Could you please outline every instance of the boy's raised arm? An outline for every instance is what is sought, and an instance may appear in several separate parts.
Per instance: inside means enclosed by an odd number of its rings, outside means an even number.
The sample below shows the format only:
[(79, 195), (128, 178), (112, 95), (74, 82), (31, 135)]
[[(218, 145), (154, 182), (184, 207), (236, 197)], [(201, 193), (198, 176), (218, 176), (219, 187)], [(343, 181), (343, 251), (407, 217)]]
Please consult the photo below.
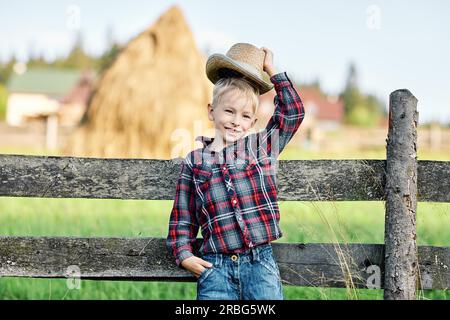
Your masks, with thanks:
[(274, 98), (275, 110), (266, 127), (264, 141), (267, 141), (267, 154), (278, 156), (297, 131), (304, 118), (305, 113), (303, 104), (299, 95), (285, 72), (274, 74), (270, 77), (270, 81), (274, 84), (276, 95)]
[(192, 244), (195, 242), (199, 227), (196, 217), (195, 210), (195, 189), (192, 177), (192, 170), (188, 162), (190, 157), (186, 157), (182, 163), (181, 168), (181, 172), (177, 183), (174, 203), (170, 218), (168, 235), (166, 241), (166, 245), (168, 249), (172, 253), (175, 258), (176, 264), (182, 268), (181, 263), (183, 260), (194, 255), (192, 251)]

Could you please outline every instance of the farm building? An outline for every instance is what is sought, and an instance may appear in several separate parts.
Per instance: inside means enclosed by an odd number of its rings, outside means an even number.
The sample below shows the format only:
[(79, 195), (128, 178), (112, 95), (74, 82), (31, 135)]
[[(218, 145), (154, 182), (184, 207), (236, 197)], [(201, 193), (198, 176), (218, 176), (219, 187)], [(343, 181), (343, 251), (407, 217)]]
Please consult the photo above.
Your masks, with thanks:
[(60, 126), (75, 126), (79, 122), (85, 111), (94, 81), (94, 73), (87, 71), (71, 70), (67, 70), (47, 68), (34, 68), (18, 73), (13, 73), (7, 85), (9, 95), (7, 104), (6, 121), (8, 125), (23, 127), (34, 121), (47, 121), (51, 118)]
[[(338, 97), (325, 95), (317, 88), (313, 86), (296, 86), (299, 93), (304, 104), (305, 110), (305, 118), (302, 125), (303, 134), (296, 135), (293, 139), (297, 142), (306, 145), (317, 145), (319, 140), (323, 138), (324, 133), (339, 129), (344, 119), (344, 103)], [(273, 113), (274, 109), (274, 105), (273, 101), (275, 96), (275, 90), (271, 90), (260, 97), (260, 112), (266, 124), (268, 119)]]

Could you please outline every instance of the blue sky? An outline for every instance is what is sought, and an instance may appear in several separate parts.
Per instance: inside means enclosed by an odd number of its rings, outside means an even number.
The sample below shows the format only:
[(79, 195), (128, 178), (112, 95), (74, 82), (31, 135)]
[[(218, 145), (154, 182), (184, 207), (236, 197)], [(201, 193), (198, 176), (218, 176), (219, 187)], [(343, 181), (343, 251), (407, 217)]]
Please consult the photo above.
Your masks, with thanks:
[(94, 54), (100, 54), (106, 45), (106, 29), (110, 26), (116, 39), (123, 44), (149, 26), (166, 10), (173, 4), (179, 4), (201, 50), (208, 45), (215, 52), (225, 52), (233, 42), (247, 42), (271, 48), (274, 53), (274, 60), (279, 71), (287, 71), (293, 80), (304, 81), (319, 79), (326, 92), (336, 95), (344, 86), (349, 62), (353, 60), (357, 67), (359, 84), (363, 91), (374, 94), (388, 104), (389, 93), (397, 89), (407, 88), (418, 98), (419, 122), (434, 120), (450, 122), (450, 1), (408, 1), (404, 0), (378, 1), (351, 0), (341, 1), (270, 1), (260, 0), (242, 1), (230, 0), (226, 1), (200, 0), (174, 1), (46, 1), (0, 0), (0, 40), (0, 60), (4, 61), (14, 53), (19, 59), (26, 59), (29, 51), (42, 54), (49, 59), (65, 54), (73, 43), (78, 27), (82, 33), (86, 50)]

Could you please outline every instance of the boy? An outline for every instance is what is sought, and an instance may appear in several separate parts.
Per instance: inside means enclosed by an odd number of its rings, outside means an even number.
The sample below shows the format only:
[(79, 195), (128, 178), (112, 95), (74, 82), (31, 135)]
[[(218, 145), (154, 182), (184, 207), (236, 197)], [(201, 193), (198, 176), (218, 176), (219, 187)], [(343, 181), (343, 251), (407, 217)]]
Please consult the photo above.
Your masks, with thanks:
[[(191, 272), (197, 279), (197, 299), (248, 300), (284, 299), (279, 269), (273, 255), (271, 242), (283, 236), (279, 226), (279, 211), (277, 200), (276, 178), (271, 163), (295, 134), (304, 118), (304, 110), (302, 102), (286, 73), (276, 73), (273, 63), (273, 53), (265, 47), (260, 49), (250, 44), (239, 43), (232, 46), (226, 55), (214, 54), (209, 57), (206, 66), (207, 77), (215, 84), (212, 103), (208, 105), (208, 117), (215, 125), (215, 138), (196, 137), (204, 146), (189, 153), (182, 163), (181, 172), (176, 189), (176, 195), (169, 223), (169, 231), (166, 244), (177, 265)], [(271, 89), (274, 84), (277, 95), (274, 100), (276, 108), (264, 131), (248, 134), (255, 124), (259, 95)], [(198, 257), (193, 254), (197, 234), (200, 226), (203, 238)], [(271, 83), (264, 80), (263, 71), (269, 75)]]

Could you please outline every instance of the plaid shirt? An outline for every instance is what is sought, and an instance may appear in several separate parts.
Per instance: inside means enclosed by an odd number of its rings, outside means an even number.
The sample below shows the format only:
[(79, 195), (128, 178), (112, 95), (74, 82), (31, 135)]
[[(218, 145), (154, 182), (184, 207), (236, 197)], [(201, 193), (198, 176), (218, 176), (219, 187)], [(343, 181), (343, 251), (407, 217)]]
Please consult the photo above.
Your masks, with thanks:
[(181, 164), (181, 171), (176, 188), (176, 194), (170, 218), (166, 246), (173, 255), (178, 266), (185, 259), (193, 255), (193, 248), (200, 226), (204, 242), (198, 251), (202, 254), (211, 253), (239, 253), (257, 245), (270, 242), (283, 236), (279, 224), (280, 215), (277, 201), (276, 160), (278, 156), (296, 132), (305, 117), (303, 103), (287, 75), (284, 71), (274, 75), (269, 79), (274, 85), (276, 92), (274, 100), (275, 110), (265, 129), (248, 135), (223, 148), (219, 153), (208, 149), (214, 138), (200, 136), (195, 139), (203, 143), (203, 147), (190, 151)]

